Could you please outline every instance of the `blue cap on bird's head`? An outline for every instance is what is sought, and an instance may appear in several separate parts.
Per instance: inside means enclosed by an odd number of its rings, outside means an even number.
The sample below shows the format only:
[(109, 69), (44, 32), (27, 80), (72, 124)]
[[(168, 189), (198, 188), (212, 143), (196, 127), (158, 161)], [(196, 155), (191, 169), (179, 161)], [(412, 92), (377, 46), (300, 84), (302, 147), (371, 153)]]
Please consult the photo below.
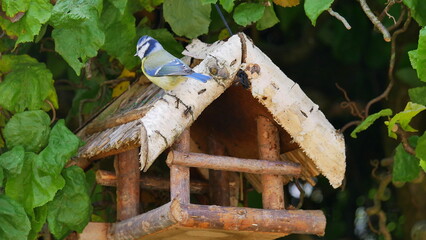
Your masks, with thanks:
[(136, 48), (137, 52), (136, 52), (135, 56), (139, 56), (141, 59), (147, 56), (151, 53), (155, 51), (163, 49), (163, 48), (159, 42), (153, 38), (147, 35), (143, 35), (138, 41)]

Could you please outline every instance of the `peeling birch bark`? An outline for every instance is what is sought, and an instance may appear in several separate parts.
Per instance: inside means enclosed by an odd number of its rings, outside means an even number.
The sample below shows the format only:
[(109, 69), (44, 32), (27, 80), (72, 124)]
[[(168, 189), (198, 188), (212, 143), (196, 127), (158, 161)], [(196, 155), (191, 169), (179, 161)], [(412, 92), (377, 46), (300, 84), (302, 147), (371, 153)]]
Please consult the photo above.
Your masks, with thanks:
[(147, 156), (146, 159), (141, 161), (141, 167), (145, 172), (160, 154), (167, 148), (171, 146), (176, 139), (183, 131), (186, 127), (191, 125), (208, 105), (221, 95), (232, 83), (234, 76), (238, 70), (241, 59), (241, 44), (239, 36), (233, 36), (226, 42), (219, 42), (214, 50), (209, 49), (206, 58), (194, 69), (194, 71), (212, 76), (214, 78), (204, 83), (189, 79), (178, 86), (173, 90), (166, 93), (161, 99), (157, 101), (141, 120), (146, 129), (147, 137), (148, 153), (140, 153)]

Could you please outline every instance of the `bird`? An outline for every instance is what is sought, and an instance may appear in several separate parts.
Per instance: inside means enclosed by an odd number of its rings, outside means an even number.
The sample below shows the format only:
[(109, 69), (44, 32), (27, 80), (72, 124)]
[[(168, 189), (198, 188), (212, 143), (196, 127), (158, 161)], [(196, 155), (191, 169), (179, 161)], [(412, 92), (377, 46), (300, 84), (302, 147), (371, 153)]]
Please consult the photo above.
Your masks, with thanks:
[(211, 77), (206, 75), (194, 72), (189, 66), (165, 50), (157, 40), (147, 35), (143, 35), (138, 41), (136, 48), (136, 52), (135, 56), (138, 56), (141, 60), (141, 69), (145, 76), (152, 82), (164, 90), (171, 90), (188, 78), (192, 78), (206, 83)]

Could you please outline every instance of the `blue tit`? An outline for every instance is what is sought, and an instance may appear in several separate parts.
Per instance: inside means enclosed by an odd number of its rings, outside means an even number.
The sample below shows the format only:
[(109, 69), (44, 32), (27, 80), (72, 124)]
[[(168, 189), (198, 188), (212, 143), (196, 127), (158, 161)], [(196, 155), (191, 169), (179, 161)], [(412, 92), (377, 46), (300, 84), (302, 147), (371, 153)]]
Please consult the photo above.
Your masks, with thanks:
[(175, 57), (165, 50), (159, 42), (150, 36), (145, 35), (140, 38), (137, 44), (135, 56), (139, 56), (142, 62), (141, 67), (144, 74), (149, 80), (158, 86), (166, 90), (172, 90), (180, 83), (189, 77), (200, 81), (205, 82), (212, 77), (195, 72), (188, 66), (179, 59)]

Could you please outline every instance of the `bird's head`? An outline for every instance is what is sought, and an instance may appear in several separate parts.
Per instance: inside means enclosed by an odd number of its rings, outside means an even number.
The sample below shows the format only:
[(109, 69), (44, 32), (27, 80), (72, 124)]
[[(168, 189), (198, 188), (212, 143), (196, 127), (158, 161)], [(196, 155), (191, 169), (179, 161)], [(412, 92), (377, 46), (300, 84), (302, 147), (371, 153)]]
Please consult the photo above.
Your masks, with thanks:
[(136, 52), (135, 56), (139, 56), (141, 59), (156, 51), (163, 49), (163, 48), (159, 42), (153, 38), (147, 35), (143, 35), (139, 40), (136, 47)]

